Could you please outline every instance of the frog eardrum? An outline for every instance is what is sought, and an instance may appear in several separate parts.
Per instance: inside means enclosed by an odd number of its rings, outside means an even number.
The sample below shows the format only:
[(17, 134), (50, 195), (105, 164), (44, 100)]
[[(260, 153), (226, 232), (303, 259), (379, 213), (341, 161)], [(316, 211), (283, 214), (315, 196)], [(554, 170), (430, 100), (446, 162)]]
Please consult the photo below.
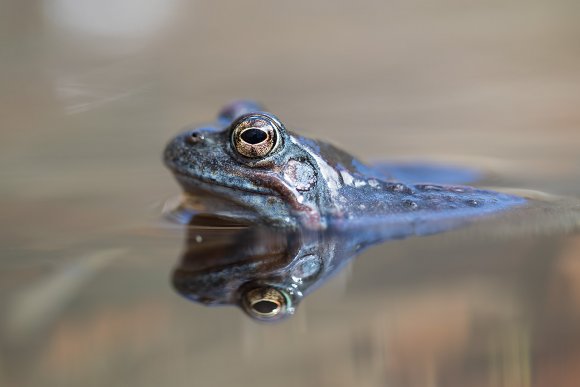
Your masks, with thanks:
[(231, 126), (231, 145), (236, 152), (245, 157), (252, 158), (262, 158), (267, 156), (274, 152), (279, 145), (282, 137), (280, 132), (283, 126), (277, 118), (270, 114), (264, 113), (252, 113), (243, 115), (233, 122)]

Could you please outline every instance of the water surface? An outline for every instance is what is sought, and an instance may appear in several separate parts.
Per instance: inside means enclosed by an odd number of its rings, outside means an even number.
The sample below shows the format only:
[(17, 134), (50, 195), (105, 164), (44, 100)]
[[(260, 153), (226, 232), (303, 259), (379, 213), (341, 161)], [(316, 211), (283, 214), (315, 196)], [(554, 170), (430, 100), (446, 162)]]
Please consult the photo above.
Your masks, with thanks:
[[(123, 7), (88, 1), (47, 0), (27, 2), (10, 1), (0, 4), (0, 24), (3, 31), (1, 62), (0, 204), (2, 208), (0, 278), (0, 384), (10, 386), (204, 386), (227, 385), (278, 386), (575, 386), (580, 374), (580, 238), (578, 234), (580, 183), (580, 114), (577, 107), (580, 78), (578, 7), (573, 1), (469, 4), (446, 1), (435, 6), (427, 1), (308, 4), (221, 3), (205, 1), (152, 1), (139, 5), (126, 1)], [(332, 141), (368, 160), (433, 160), (480, 168), (488, 174), (482, 186), (521, 191), (540, 200), (531, 209), (438, 235), (390, 242), (372, 247), (332, 279), (305, 298), (295, 316), (273, 326), (256, 323), (234, 307), (206, 307), (181, 298), (171, 286), (171, 275), (185, 247), (186, 230), (161, 218), (163, 204), (180, 191), (160, 161), (165, 142), (186, 125), (210, 121), (223, 104), (239, 97), (262, 101), (291, 128)]]

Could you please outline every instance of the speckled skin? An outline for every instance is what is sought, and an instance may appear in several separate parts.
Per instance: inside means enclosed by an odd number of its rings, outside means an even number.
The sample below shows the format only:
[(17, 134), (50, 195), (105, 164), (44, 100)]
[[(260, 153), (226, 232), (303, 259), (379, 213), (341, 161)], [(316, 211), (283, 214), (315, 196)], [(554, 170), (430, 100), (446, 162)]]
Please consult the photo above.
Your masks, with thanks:
[[(253, 159), (243, 157), (233, 149), (230, 139), (231, 122), (241, 115), (264, 109), (255, 103), (242, 101), (229, 105), (223, 109), (214, 125), (186, 131), (176, 137), (167, 145), (164, 155), (165, 164), (174, 174), (186, 193), (196, 197), (209, 208), (224, 216), (262, 222), (284, 227), (302, 226), (309, 229), (346, 228), (358, 223), (371, 224), (407, 223), (418, 227), (425, 222), (436, 219), (468, 218), (496, 212), (524, 203), (524, 199), (515, 196), (463, 186), (412, 183), (412, 175), (406, 182), (396, 181), (396, 165), (389, 168), (369, 166), (345, 152), (327, 143), (302, 137), (286, 130), (281, 123), (280, 144), (275, 151), (263, 158)], [(425, 172), (420, 170), (415, 171), (424, 178)]]

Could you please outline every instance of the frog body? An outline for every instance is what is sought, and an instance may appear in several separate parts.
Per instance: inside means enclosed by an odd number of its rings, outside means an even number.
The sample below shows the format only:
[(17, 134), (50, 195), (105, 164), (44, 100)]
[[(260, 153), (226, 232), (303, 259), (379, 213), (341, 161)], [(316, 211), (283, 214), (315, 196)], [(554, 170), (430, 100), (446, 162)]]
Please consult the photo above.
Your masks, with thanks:
[[(407, 223), (419, 229), (422, 223), (433, 224), (433, 220), (466, 219), (503, 210), (524, 203), (524, 199), (516, 196), (464, 186), (455, 185), (459, 177), (467, 181), (477, 179), (477, 173), (465, 170), (416, 164), (383, 164), (376, 166), (366, 164), (342, 150), (326, 142), (311, 139), (289, 132), (276, 116), (266, 112), (259, 104), (242, 101), (226, 106), (219, 115), (216, 124), (182, 132), (167, 145), (164, 156), (165, 163), (174, 174), (186, 194), (219, 215), (285, 227), (304, 227), (311, 230), (333, 228), (344, 229), (353, 225)], [(430, 233), (428, 228), (417, 233)], [(454, 185), (440, 184), (447, 182)]]

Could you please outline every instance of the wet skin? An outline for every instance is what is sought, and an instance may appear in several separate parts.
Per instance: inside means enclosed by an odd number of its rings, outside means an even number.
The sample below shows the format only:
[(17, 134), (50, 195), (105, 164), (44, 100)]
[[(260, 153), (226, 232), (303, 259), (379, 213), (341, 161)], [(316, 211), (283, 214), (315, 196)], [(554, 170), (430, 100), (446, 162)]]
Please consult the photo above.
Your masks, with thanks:
[[(255, 103), (242, 101), (226, 106), (221, 112), (215, 124), (184, 132), (176, 137), (167, 145), (164, 155), (165, 164), (174, 174), (186, 194), (180, 211), (187, 213), (188, 202), (203, 207), (215, 215), (254, 223), (258, 222), (283, 227), (302, 227), (313, 230), (332, 228), (337, 230), (355, 227), (359, 224), (382, 226), (393, 224), (405, 224), (415, 229), (417, 234), (426, 234), (436, 221), (444, 222), (456, 219), (468, 219), (504, 210), (526, 202), (521, 197), (463, 186), (435, 184), (434, 180), (454, 182), (453, 171), (447, 179), (440, 179), (441, 171), (431, 166), (410, 168), (394, 165), (370, 166), (330, 144), (300, 136), (286, 130), (280, 120)], [(435, 175), (436, 179), (429, 179), (429, 173)]]

